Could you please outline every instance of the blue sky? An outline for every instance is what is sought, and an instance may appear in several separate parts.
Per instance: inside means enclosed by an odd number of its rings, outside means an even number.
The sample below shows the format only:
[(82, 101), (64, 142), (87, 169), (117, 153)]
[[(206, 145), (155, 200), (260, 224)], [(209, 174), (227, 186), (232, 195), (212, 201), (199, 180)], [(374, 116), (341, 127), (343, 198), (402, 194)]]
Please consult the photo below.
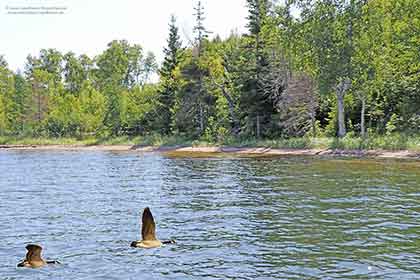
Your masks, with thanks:
[[(187, 38), (192, 36), (191, 31), (194, 21), (192, 8), (197, 0), (0, 0), (0, 54), (5, 55), (10, 67), (15, 70), (19, 67), (22, 71), (27, 54), (35, 55), (43, 48), (55, 48), (62, 52), (72, 51), (78, 54), (85, 53), (91, 56), (97, 55), (106, 48), (107, 43), (115, 39), (125, 39), (132, 43), (139, 43), (147, 50), (153, 51), (160, 62), (162, 55), (162, 49), (165, 45), (168, 32), (168, 23), (171, 13), (176, 15), (181, 34), (186, 44)], [(224, 37), (228, 36), (233, 29), (244, 33), (247, 13), (246, 0), (202, 0), (206, 13), (206, 25), (209, 30)], [(15, 15), (7, 13), (6, 6), (66, 6), (67, 10), (64, 15)]]

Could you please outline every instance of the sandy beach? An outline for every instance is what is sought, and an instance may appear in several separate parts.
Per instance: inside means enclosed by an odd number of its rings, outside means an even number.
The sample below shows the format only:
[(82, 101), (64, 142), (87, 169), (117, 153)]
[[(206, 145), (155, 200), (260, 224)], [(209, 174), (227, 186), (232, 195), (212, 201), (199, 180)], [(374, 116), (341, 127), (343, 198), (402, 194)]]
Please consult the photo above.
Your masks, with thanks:
[(0, 150), (56, 150), (79, 151), (105, 151), (158, 152), (167, 153), (174, 156), (181, 155), (201, 156), (200, 154), (210, 155), (225, 154), (230, 154), (244, 156), (248, 155), (253, 156), (316, 156), (361, 157), (384, 158), (409, 159), (420, 159), (420, 151), (398, 150), (400, 151), (374, 150), (345, 150), (323, 149), (282, 149), (266, 147), (258, 147), (254, 148), (246, 147), (194, 147), (164, 146), (159, 147), (149, 146), (125, 145), (0, 145)]

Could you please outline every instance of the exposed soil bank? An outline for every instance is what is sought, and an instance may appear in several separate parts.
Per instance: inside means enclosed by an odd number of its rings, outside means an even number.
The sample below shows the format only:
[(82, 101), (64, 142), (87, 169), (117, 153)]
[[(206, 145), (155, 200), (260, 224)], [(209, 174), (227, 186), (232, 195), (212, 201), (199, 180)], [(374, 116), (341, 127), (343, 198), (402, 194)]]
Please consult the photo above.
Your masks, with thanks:
[(206, 154), (231, 154), (244, 156), (248, 155), (253, 156), (283, 156), (287, 155), (306, 156), (338, 156), (385, 158), (408, 159), (420, 159), (420, 151), (412, 151), (406, 150), (396, 151), (374, 150), (343, 150), (321, 149), (283, 149), (264, 147), (253, 148), (243, 147), (179, 147), (175, 146), (169, 147), (164, 146), (162, 147), (127, 145), (0, 145), (0, 149), (13, 150), (58, 150), (81, 151), (127, 151), (150, 152), (163, 152), (174, 156), (181, 155), (185, 155), (198, 156)]

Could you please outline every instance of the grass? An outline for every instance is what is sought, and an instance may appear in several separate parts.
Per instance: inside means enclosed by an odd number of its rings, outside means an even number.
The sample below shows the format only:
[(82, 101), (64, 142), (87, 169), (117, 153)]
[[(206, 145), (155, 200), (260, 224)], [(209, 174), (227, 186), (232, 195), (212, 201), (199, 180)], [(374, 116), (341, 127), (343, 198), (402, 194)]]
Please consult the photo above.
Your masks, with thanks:
[(183, 138), (173, 136), (171, 137), (164, 137), (157, 135), (150, 135), (148, 136), (144, 136), (130, 137), (126, 136), (112, 137), (89, 137), (84, 139), (72, 138), (57, 138), (35, 137), (4, 136), (0, 136), (0, 145), (74, 145), (133, 145), (156, 146), (164, 146), (187, 145), (191, 146), (193, 142)]
[(329, 148), (338, 149), (348, 149), (371, 150), (375, 149), (390, 150), (394, 151), (399, 150), (405, 150), (420, 151), (420, 136), (414, 137), (410, 137), (402, 135), (394, 134), (395, 135), (378, 136), (366, 138), (365, 139), (357, 137), (358, 138), (345, 137), (341, 139), (335, 139), (330, 143)]
[(403, 150), (420, 151), (420, 136), (413, 136), (409, 137), (404, 135), (394, 134), (395, 135), (375, 136), (364, 138), (347, 136), (341, 139), (335, 138), (311, 138), (307, 137), (283, 139), (268, 139), (264, 140), (250, 139), (239, 139), (229, 138), (221, 142), (211, 142), (199, 140), (192, 141), (186, 138), (176, 136), (164, 137), (157, 135), (130, 137), (125, 136), (108, 138), (98, 138), (90, 137), (82, 140), (74, 138), (43, 138), (21, 137), (14, 137), (0, 136), (0, 144), (33, 145), (55, 145), (59, 144), (76, 145), (130, 145), (153, 146), (222, 146), (249, 147), (265, 147), (291, 149), (308, 149), (312, 148), (325, 149), (364, 150), (382, 149), (383, 150)]
[(232, 141), (226, 144), (233, 146), (246, 147), (267, 147), (293, 149), (331, 149), (354, 150), (392, 150), (390, 151), (403, 150), (420, 151), (420, 136), (413, 136), (409, 137), (404, 135), (394, 134), (395, 135), (377, 136), (373, 136), (366, 138), (347, 136), (343, 138), (326, 137), (318, 138), (312, 138), (308, 137), (284, 139), (262, 140)]
[(91, 141), (90, 139), (82, 140), (78, 140), (74, 138), (48, 138), (26, 137), (16, 137), (4, 136), (0, 136), (0, 144), (5, 145), (5, 144), (16, 145), (53, 145), (58, 144), (73, 145), (78, 144), (89, 145)]

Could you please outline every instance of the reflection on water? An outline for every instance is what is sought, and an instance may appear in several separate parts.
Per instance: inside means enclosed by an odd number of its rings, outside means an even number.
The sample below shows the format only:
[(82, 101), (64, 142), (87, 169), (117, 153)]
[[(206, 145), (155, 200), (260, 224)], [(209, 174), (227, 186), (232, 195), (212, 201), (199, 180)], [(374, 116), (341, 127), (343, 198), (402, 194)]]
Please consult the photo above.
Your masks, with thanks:
[[(93, 152), (67, 152), (1, 151), (0, 156), (0, 264), (0, 279), (248, 279), (420, 279), (420, 162), (324, 159), (315, 159), (307, 157), (257, 158), (252, 159), (230, 158), (174, 158), (156, 154)], [(158, 234), (162, 239), (173, 238), (179, 243), (159, 249), (143, 250), (129, 248), (130, 241), (139, 238), (140, 213), (145, 206), (150, 206), (157, 222)], [(44, 246), (44, 256), (61, 260), (64, 265), (35, 270), (15, 268), (15, 264), (25, 255), (25, 243), (36, 242)]]

